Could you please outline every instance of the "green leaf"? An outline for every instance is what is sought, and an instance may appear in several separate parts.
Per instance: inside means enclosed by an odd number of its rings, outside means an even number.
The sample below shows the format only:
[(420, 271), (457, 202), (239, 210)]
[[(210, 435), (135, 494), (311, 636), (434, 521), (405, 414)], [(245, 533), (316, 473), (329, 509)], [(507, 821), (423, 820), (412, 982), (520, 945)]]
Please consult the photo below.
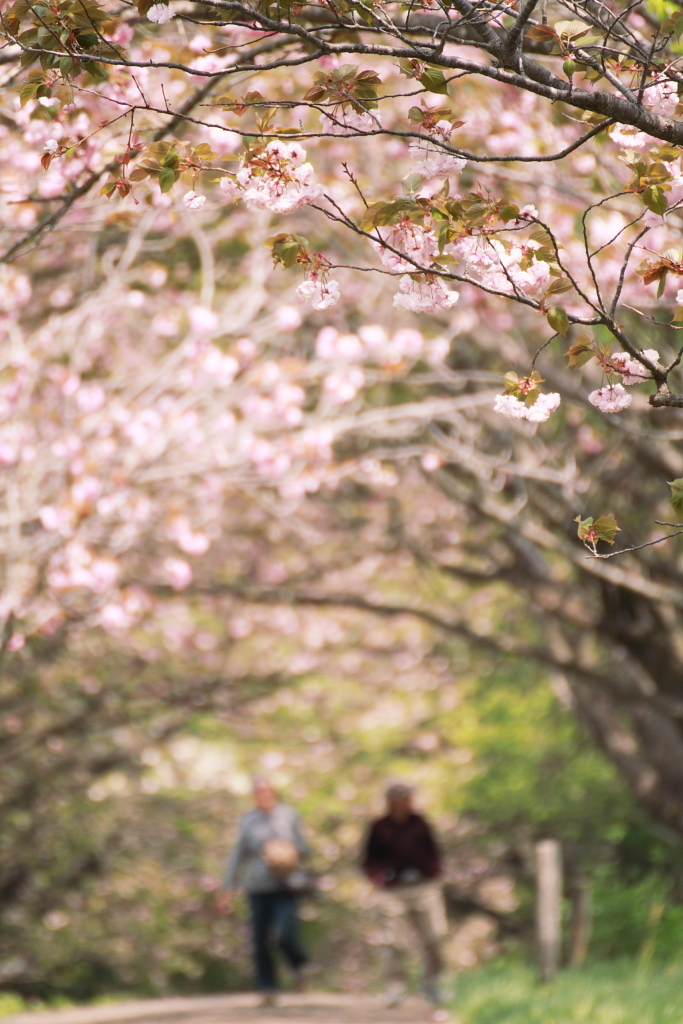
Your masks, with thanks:
[(560, 21), (556, 23), (554, 27), (556, 32), (562, 39), (573, 41), (588, 35), (591, 31), (590, 27), (578, 20), (572, 20), (570, 21)]
[(654, 213), (661, 215), (667, 210), (668, 204), (665, 192), (660, 185), (650, 185), (644, 191), (642, 195), (643, 201), (646, 207)]
[(299, 256), (305, 253), (308, 244), (306, 239), (302, 236), (295, 234), (280, 234), (267, 240), (265, 244), (270, 248), (273, 259), (276, 264), (279, 263), (286, 269), (290, 268), (295, 265)]
[(22, 85), (19, 93), (21, 106), (25, 105), (30, 99), (33, 99), (38, 90), (44, 82), (40, 82), (27, 82)]
[(576, 61), (572, 60), (566, 60), (563, 64), (563, 70), (568, 79), (571, 79), (578, 69), (578, 65)]
[(165, 193), (169, 192), (175, 183), (176, 177), (174, 170), (168, 167), (162, 167), (159, 172), (158, 178), (161, 192)]
[(578, 527), (577, 534), (580, 540), (585, 541), (592, 537), (592, 531), (594, 519), (591, 516), (583, 520), (578, 516), (573, 520), (578, 523)]
[(416, 61), (404, 58), (400, 58), (398, 62), (400, 73), (407, 78), (415, 78), (415, 67), (418, 66)]
[(593, 524), (593, 528), (599, 540), (602, 540), (611, 545), (614, 544), (616, 532), (621, 532), (614, 515), (611, 512), (597, 519)]
[(448, 94), (448, 84), (442, 71), (437, 68), (427, 68), (419, 79), (420, 83), (430, 92), (440, 94)]
[(567, 332), (569, 324), (567, 313), (563, 307), (559, 306), (552, 306), (547, 309), (546, 318), (548, 323), (555, 332), (565, 336)]
[(592, 339), (586, 335), (580, 335), (576, 340), (569, 348), (566, 353), (568, 360), (568, 367), (580, 368), (592, 359), (595, 354)]
[(210, 145), (206, 143), (201, 143), (194, 149), (194, 158), (200, 160), (205, 161), (214, 159), (217, 155), (212, 149)]
[(561, 277), (552, 281), (545, 293), (549, 295), (554, 294), (559, 294), (567, 291), (572, 288), (571, 282), (566, 278)]
[(504, 222), (516, 219), (519, 215), (519, 208), (512, 204), (505, 204), (498, 212), (498, 217)]
[(594, 546), (598, 540), (602, 540), (611, 545), (614, 543), (616, 533), (621, 531), (613, 514), (609, 513), (595, 520), (592, 516), (582, 520), (578, 515), (574, 521), (578, 523), (578, 527), (577, 534), (580, 540)]
[(170, 168), (175, 170), (178, 166), (179, 162), (179, 156), (178, 152), (175, 148), (171, 148), (166, 154), (163, 160), (163, 164), (165, 168)]
[(549, 25), (538, 25), (532, 27), (527, 34), (527, 38), (538, 41), (548, 41), (558, 39), (557, 31)]
[(409, 174), (404, 178), (402, 182), (404, 189), (404, 194), (408, 196), (413, 196), (420, 190), (422, 183), (422, 176), (417, 174)]
[(673, 507), (677, 514), (683, 517), (683, 478), (678, 478), (668, 483), (672, 492), (670, 500)]

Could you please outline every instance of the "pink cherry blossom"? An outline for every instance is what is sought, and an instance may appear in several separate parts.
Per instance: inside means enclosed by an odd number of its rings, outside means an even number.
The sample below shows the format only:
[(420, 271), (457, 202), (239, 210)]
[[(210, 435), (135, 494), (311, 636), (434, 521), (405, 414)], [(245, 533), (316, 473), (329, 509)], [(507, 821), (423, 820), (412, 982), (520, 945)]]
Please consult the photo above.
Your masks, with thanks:
[(409, 144), (409, 151), (411, 156), (418, 161), (412, 168), (413, 172), (425, 178), (438, 177), (447, 177), (452, 174), (456, 175), (460, 173), (466, 164), (465, 159), (445, 152), (427, 143), (417, 140), (412, 140)]
[(547, 421), (551, 413), (559, 407), (562, 397), (557, 393), (538, 394), (535, 402), (531, 405), (527, 405), (513, 395), (498, 395), (495, 400), (494, 411), (500, 414), (517, 419), (525, 419), (531, 422), (538, 423)]
[(433, 472), (439, 469), (442, 464), (442, 458), (437, 452), (426, 452), (421, 457), (420, 462), (423, 469), (427, 472)]
[(653, 113), (663, 117), (673, 117), (679, 101), (678, 97), (677, 82), (662, 78), (658, 82), (648, 85), (644, 91), (643, 96), (644, 102), (649, 106)]
[(526, 419), (526, 407), (525, 403), (516, 398), (514, 395), (498, 395), (495, 400), (494, 407), (494, 411), (505, 416), (516, 419)]
[(207, 552), (210, 546), (210, 540), (203, 532), (193, 530), (188, 517), (180, 515), (174, 517), (169, 523), (166, 530), (167, 537), (176, 543), (186, 554), (201, 555)]
[(348, 110), (334, 110), (331, 117), (324, 113), (320, 114), (320, 126), (323, 133), (334, 135), (349, 135), (359, 132), (369, 132), (381, 128), (381, 116), (378, 111), (358, 113), (350, 109)]
[(303, 299), (309, 302), (314, 310), (324, 310), (339, 302), (341, 295), (338, 282), (333, 279), (323, 280), (320, 276), (315, 278), (311, 275), (309, 279), (300, 284), (296, 290), (298, 295)]
[(215, 331), (218, 326), (219, 320), (215, 312), (203, 306), (195, 305), (190, 308), (188, 312), (188, 316), (192, 332), (197, 335), (210, 334)]
[[(622, 383), (627, 386), (639, 383), (651, 379), (651, 372), (638, 360), (632, 357), (628, 353), (620, 352), (609, 356), (609, 362), (622, 376)], [(642, 355), (654, 364), (659, 365), (659, 353), (655, 349), (642, 350)]]
[(193, 190), (189, 190), (183, 197), (183, 201), (186, 208), (190, 210), (196, 210), (202, 208), (206, 201), (206, 196), (197, 193)]
[(394, 306), (407, 309), (416, 312), (437, 312), (448, 309), (458, 301), (459, 292), (449, 290), (443, 280), (439, 277), (428, 275), (410, 276), (406, 275), (401, 278), (400, 285), (400, 292), (396, 293), (393, 300)]
[(76, 403), (80, 410), (85, 413), (92, 413), (96, 412), (103, 407), (106, 401), (106, 394), (103, 388), (99, 385), (92, 385), (79, 388), (75, 395)]
[(333, 405), (343, 405), (353, 400), (365, 384), (365, 376), (362, 369), (357, 366), (347, 366), (333, 371), (325, 377), (323, 386), (326, 397)]
[(612, 414), (620, 412), (628, 407), (632, 401), (632, 396), (626, 392), (624, 387), (620, 384), (607, 385), (590, 393), (588, 397), (591, 404), (606, 413)]
[(390, 231), (383, 240), (389, 245), (410, 257), (412, 263), (402, 258), (381, 242), (374, 242), (373, 246), (383, 264), (398, 273), (408, 273), (416, 271), (415, 264), (423, 266), (429, 266), (438, 250), (437, 237), (430, 231), (426, 231), (421, 226), (407, 220)]
[(561, 401), (561, 396), (557, 393), (546, 393), (539, 394), (536, 400), (532, 405), (527, 407), (526, 418), (531, 422), (543, 422), (547, 421), (551, 413), (557, 410)]
[(297, 143), (287, 143), (276, 139), (268, 143), (263, 150), (247, 153), (234, 177), (224, 177), (220, 184), (221, 190), (232, 199), (242, 198), (247, 205), (256, 209), (265, 209), (280, 214), (287, 214), (323, 196), (323, 186), (314, 181), (314, 170), (311, 164), (305, 162), (306, 151)]
[(303, 321), (301, 314), (296, 307), (289, 305), (284, 305), (277, 308), (275, 312), (275, 321), (278, 329), (286, 332), (297, 330), (301, 325)]
[[(315, 349), (317, 357), (324, 360), (344, 360), (352, 361), (361, 359), (364, 354), (364, 348), (363, 341), (359, 335), (347, 333), (342, 334), (334, 327), (326, 326), (319, 331), (315, 341)], [(381, 328), (384, 339), (386, 342), (386, 334)], [(366, 328), (360, 328), (362, 332)]]
[(175, 17), (175, 13), (167, 4), (157, 3), (150, 8), (147, 14), (147, 19), (151, 22), (161, 25), (164, 25)]
[(617, 124), (612, 127), (610, 133), (610, 137), (615, 144), (625, 149), (639, 151), (651, 145), (657, 141), (651, 136), (629, 125)]
[(162, 574), (172, 588), (179, 591), (187, 588), (192, 581), (194, 577), (192, 570), (188, 563), (184, 560), (172, 557), (167, 557), (162, 564)]

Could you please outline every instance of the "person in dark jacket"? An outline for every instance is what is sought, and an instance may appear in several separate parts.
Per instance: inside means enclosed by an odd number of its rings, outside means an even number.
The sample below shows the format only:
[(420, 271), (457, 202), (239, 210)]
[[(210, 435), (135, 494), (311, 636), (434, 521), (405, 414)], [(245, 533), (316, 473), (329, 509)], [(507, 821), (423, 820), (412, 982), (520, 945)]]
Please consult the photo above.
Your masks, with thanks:
[(423, 993), (437, 1008), (441, 1001), (439, 981), (443, 968), (442, 947), (448, 928), (439, 878), (441, 873), (441, 856), (430, 825), (413, 807), (411, 786), (395, 782), (386, 791), (387, 815), (372, 822), (367, 835), (361, 866), (364, 872), (377, 888), (379, 908), (382, 920), (381, 934), (385, 957), (387, 981), (387, 1006), (396, 1007), (405, 996), (406, 943), (407, 923), (411, 925), (420, 942), (423, 960)]

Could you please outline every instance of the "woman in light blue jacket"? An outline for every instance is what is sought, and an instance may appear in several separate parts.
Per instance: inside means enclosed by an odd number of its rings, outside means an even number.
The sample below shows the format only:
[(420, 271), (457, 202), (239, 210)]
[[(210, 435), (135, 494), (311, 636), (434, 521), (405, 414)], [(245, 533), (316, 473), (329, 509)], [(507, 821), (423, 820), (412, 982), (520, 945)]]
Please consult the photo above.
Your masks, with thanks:
[(253, 792), (255, 807), (241, 818), (238, 842), (227, 861), (222, 889), (219, 898), (219, 909), (226, 914), (231, 908), (239, 875), (244, 871), (244, 884), (251, 911), (256, 979), (256, 987), (262, 994), (262, 1005), (274, 1005), (278, 980), (272, 950), (274, 944), (278, 944), (295, 974), (297, 990), (304, 990), (304, 967), (309, 960), (298, 938), (298, 893), (288, 881), (297, 869), (300, 861), (310, 853), (309, 848), (301, 833), (299, 816), (293, 808), (279, 801), (273, 786), (266, 778), (254, 779)]

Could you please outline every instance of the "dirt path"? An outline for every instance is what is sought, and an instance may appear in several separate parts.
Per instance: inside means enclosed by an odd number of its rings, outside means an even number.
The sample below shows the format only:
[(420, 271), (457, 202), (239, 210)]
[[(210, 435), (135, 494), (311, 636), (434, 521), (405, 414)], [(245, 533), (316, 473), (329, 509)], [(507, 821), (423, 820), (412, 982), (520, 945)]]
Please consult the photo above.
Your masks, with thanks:
[(426, 1003), (416, 998), (409, 999), (398, 1009), (386, 1010), (378, 997), (313, 993), (305, 995), (284, 995), (276, 1008), (260, 1009), (254, 995), (240, 995), (166, 999), (67, 1009), (49, 1012), (24, 1013), (3, 1019), (3, 1024), (427, 1024), (432, 1014)]

